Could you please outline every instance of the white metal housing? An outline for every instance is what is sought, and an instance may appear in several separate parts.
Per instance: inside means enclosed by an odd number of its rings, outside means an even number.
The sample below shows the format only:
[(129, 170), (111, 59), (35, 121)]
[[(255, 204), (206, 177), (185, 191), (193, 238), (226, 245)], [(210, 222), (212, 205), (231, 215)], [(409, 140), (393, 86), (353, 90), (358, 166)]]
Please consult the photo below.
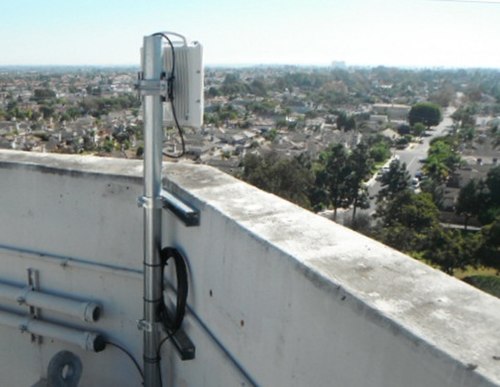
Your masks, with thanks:
[[(187, 42), (184, 37), (182, 41), (172, 40), (175, 52), (175, 65), (173, 86), (174, 104), (176, 115), (179, 123), (181, 127), (185, 127), (200, 128), (203, 122), (203, 111), (204, 107), (203, 92), (204, 76), (202, 56), (203, 52), (202, 45), (197, 42)], [(164, 68), (167, 79), (171, 74), (173, 63), (172, 49), (169, 45), (165, 45), (163, 54), (164, 58)], [(164, 111), (164, 123), (168, 125), (175, 125), (175, 123), (170, 103), (166, 103)]]

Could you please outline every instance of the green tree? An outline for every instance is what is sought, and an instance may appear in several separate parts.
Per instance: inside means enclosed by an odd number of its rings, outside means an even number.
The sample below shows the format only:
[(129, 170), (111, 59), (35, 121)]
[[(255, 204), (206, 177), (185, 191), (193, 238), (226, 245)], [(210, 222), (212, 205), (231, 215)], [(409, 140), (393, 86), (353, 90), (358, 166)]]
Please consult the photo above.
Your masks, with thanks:
[(442, 183), (447, 180), (448, 176), (460, 165), (461, 159), (457, 149), (456, 141), (454, 137), (449, 136), (447, 137), (443, 137), (433, 140), (428, 151), (428, 155), (423, 169), (430, 178), (439, 183)]
[(375, 143), (371, 145), (369, 150), (370, 156), (374, 161), (378, 163), (388, 159), (390, 157), (391, 153), (390, 147), (386, 141), (381, 141)]
[(107, 137), (102, 144), (100, 148), (103, 152), (110, 153), (112, 152), (115, 147), (114, 141), (108, 137)]
[(485, 191), (483, 197), (483, 202), (484, 206), (479, 216), (480, 220), (483, 224), (489, 224), (499, 216), (500, 216), (500, 165), (489, 170), (486, 178), (484, 182), (485, 186)]
[(349, 153), (343, 144), (332, 144), (326, 151), (321, 154), (317, 164), (315, 187), (311, 195), (311, 200), (315, 210), (324, 206), (333, 208), (334, 214), (334, 220), (336, 220), (338, 208), (346, 208), (353, 205), (353, 221), (355, 218), (357, 208), (369, 208), (369, 203), (367, 190), (363, 182), (370, 174), (372, 168), (373, 160), (369, 157), (368, 144), (361, 143)]
[(411, 129), (413, 135), (417, 137), (418, 137), (422, 136), (425, 132), (426, 130), (426, 126), (420, 122), (418, 122), (414, 124)]
[(421, 123), (425, 125), (428, 129), (432, 126), (438, 125), (442, 118), (441, 111), (439, 106), (433, 103), (429, 102), (422, 102), (416, 104), (411, 107), (409, 114), (409, 120), (410, 126), (413, 126), (417, 123)]
[(356, 212), (358, 208), (365, 209), (370, 208), (370, 202), (368, 190), (367, 186), (361, 185), (356, 191), (352, 190), (352, 205), (353, 209), (352, 214), (352, 225), (356, 224)]
[(45, 105), (41, 105), (39, 109), (45, 120), (49, 118), (54, 114), (55, 110), (52, 106)]
[(375, 134), (373, 135), (369, 135), (363, 138), (363, 141), (367, 143), (369, 147), (370, 158), (371, 158), (377, 163), (387, 160), (391, 155), (391, 151), (392, 141), (388, 138), (380, 134)]
[(472, 105), (465, 105), (467, 106), (462, 106), (457, 109), (451, 116), (452, 119), (456, 127), (464, 128), (465, 127), (475, 127), (475, 114), (477, 114), (477, 108)]
[(476, 214), (479, 214), (482, 208), (482, 203), (483, 203), (479, 185), (475, 180), (470, 180), (465, 186), (461, 188), (458, 196), (457, 201), (455, 208), (455, 212), (459, 215), (463, 215), (464, 219), (464, 229), (467, 230), (468, 222), (471, 217)]
[(353, 116), (349, 116), (343, 111), (338, 114), (336, 121), (337, 127), (339, 130), (343, 130), (348, 131), (356, 128), (356, 122), (354, 117)]
[(377, 201), (391, 200), (395, 197), (400, 193), (404, 191), (409, 189), (410, 185), (410, 176), (407, 170), (405, 163), (402, 163), (398, 160), (394, 160), (390, 163), (389, 170), (382, 175), (381, 182), (381, 188), (377, 196)]
[(345, 124), (345, 128), (344, 126), (345, 131), (353, 130), (356, 129), (357, 125), (354, 116), (350, 115), (352, 116), (349, 116)]
[(421, 191), (431, 195), (433, 201), (438, 208), (442, 208), (444, 198), (445, 186), (439, 182), (437, 182), (431, 178), (427, 178), (421, 181), (420, 186)]
[(448, 274), (452, 275), (456, 269), (464, 269), (468, 266), (476, 264), (475, 251), (476, 246), (473, 237), (464, 237), (460, 230), (449, 230), (439, 227), (433, 227), (428, 239), (427, 245), (422, 254), (423, 258), (439, 267), (443, 271)]
[(51, 99), (56, 97), (56, 93), (53, 90), (45, 88), (41, 88), (43, 89), (35, 89), (34, 92), (34, 99), (37, 101), (42, 101), (47, 99)]
[(489, 191), (489, 206), (500, 207), (500, 166), (495, 166), (497, 167), (492, 168), (488, 171), (487, 176), (485, 183)]
[(310, 208), (310, 204), (308, 194), (314, 179), (312, 171), (305, 164), (302, 159), (296, 158), (288, 158), (280, 155), (276, 152), (268, 152), (262, 156), (253, 154), (247, 154), (243, 161), (243, 171), (242, 178), (247, 182), (261, 189), (279, 196), (305, 208)]
[(411, 133), (411, 129), (409, 125), (405, 124), (400, 124), (402, 125), (398, 125), (397, 130), (398, 134), (402, 136), (408, 135)]
[[(314, 195), (315, 199), (315, 203), (313, 203), (316, 209), (323, 204), (334, 209), (334, 220), (336, 220), (338, 208), (347, 208), (351, 203), (347, 200), (349, 187), (347, 180), (351, 170), (348, 166), (348, 152), (343, 144), (332, 144), (326, 151), (321, 153), (319, 159), (315, 185), (318, 192)], [(320, 199), (320, 203), (316, 202)]]
[(494, 148), (500, 146), (500, 125), (497, 123), (491, 127), (490, 132), (493, 139), (492, 140), (492, 144)]
[(368, 156), (370, 155), (367, 143), (361, 143), (348, 155), (347, 167), (350, 172), (346, 179), (347, 187), (347, 195), (348, 193), (347, 201), (352, 203), (353, 209), (352, 218), (354, 222), (357, 207), (365, 209), (369, 208), (369, 202), (367, 189), (364, 185), (364, 180), (370, 175), (373, 164), (373, 160)]
[(224, 95), (234, 95), (243, 94), (248, 91), (248, 85), (241, 80), (239, 74), (234, 73), (230, 73), (226, 75), (221, 87), (220, 90)]
[(211, 86), (207, 92), (208, 98), (213, 98), (219, 96), (220, 94), (219, 90), (213, 86)]
[(467, 85), (464, 95), (468, 98), (468, 100), (472, 102), (478, 102), (481, 100), (483, 93), (479, 84), (475, 83), (471, 83)]
[(432, 180), (437, 182), (442, 183), (449, 177), (450, 171), (446, 165), (443, 160), (437, 157), (428, 157), (426, 161), (424, 168), (423, 168), (425, 172)]
[(447, 107), (453, 99), (455, 95), (455, 90), (453, 86), (449, 83), (443, 86), (438, 90), (431, 95), (430, 97), (430, 101), (435, 103), (441, 106), (442, 107)]
[(278, 133), (276, 129), (274, 128), (270, 129), (270, 130), (263, 134), (263, 136), (266, 140), (271, 141), (271, 142), (275, 140), (278, 135)]
[(476, 132), (474, 127), (463, 127), (459, 129), (458, 133), (459, 137), (463, 142), (470, 143), (472, 142), (475, 136)]
[(345, 128), (346, 123), (348, 119), (347, 115), (346, 113), (342, 111), (337, 116), (336, 121), (337, 129), (341, 130)]
[(424, 251), (427, 246), (430, 234), (434, 228), (439, 227), (438, 218), (439, 212), (432, 200), (431, 196), (425, 193), (419, 194), (415, 194), (409, 190), (403, 190), (394, 196), (391, 200), (381, 203), (377, 207), (376, 216), (381, 222), (381, 230), (378, 237), (385, 243), (405, 253), (412, 253)]
[(482, 228), (481, 233), (481, 244), (478, 250), (478, 256), (481, 263), (487, 266), (495, 268), (500, 273), (500, 217), (497, 217), (492, 223)]
[(381, 241), (397, 249), (438, 266), (444, 271), (451, 274), (457, 269), (476, 264), (475, 252), (477, 248), (477, 244), (473, 236), (463, 236), (459, 230), (446, 230), (439, 223), (439, 210), (428, 193), (415, 194), (409, 190), (403, 190), (390, 200), (380, 203), (375, 216), (380, 219), (382, 227), (377, 235)]
[(263, 79), (256, 79), (252, 81), (250, 85), (250, 92), (258, 96), (266, 96), (267, 94), (267, 86)]

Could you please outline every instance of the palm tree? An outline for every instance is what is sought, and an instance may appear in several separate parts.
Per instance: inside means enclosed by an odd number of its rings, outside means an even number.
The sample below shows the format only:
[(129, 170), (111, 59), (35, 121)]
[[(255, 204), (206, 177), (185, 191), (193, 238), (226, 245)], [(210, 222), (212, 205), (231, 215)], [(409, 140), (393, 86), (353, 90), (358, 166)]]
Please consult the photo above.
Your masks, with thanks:
[(426, 159), (425, 164), (423, 168), (426, 174), (434, 181), (439, 183), (443, 183), (449, 177), (450, 171), (445, 162), (441, 158), (435, 157), (430, 157)]

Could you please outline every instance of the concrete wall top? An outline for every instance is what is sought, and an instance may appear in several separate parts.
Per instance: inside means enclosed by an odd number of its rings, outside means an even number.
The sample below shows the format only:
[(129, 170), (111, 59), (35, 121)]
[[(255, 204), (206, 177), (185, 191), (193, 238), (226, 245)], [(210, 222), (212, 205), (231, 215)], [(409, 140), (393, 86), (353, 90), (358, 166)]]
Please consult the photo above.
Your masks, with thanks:
[(142, 178), (142, 160), (128, 160), (124, 163), (120, 163), (118, 159), (95, 157), (90, 156), (84, 157), (77, 155), (62, 155), (50, 153), (36, 153), (6, 150), (0, 150), (0, 166), (3, 168), (22, 168), (35, 169), (41, 171), (51, 171), (53, 172), (62, 171), (66, 174), (71, 173), (107, 175), (133, 177), (134, 178)]
[(172, 183), (180, 186), (196, 198), (208, 203), (244, 227), (257, 238), (285, 252), (290, 258), (291, 263), (300, 267), (308, 277), (326, 292), (347, 294), (346, 300), (365, 310), (366, 315), (383, 320), (390, 325), (390, 329), (395, 330), (422, 345), (431, 347), (485, 377), (496, 385), (500, 385), (500, 300), (446, 274), (382, 244), (294, 205), (205, 166), (179, 165), (171, 168), (168, 176)]
[[(337, 297), (342, 296), (343, 302), (349, 303), (367, 318), (430, 351), (468, 369), (493, 385), (500, 385), (500, 300), (377, 242), (298, 207), (275, 196), (261, 191), (210, 167), (183, 163), (165, 163), (167, 189), (201, 209), (208, 206), (223, 217), (236, 223), (260, 243), (281, 251), (291, 265), (297, 269), (322, 292)], [(142, 177), (142, 161), (6, 151), (0, 151), (0, 168), (26, 168), (65, 173), (88, 173), (98, 175), (112, 175), (136, 179)]]

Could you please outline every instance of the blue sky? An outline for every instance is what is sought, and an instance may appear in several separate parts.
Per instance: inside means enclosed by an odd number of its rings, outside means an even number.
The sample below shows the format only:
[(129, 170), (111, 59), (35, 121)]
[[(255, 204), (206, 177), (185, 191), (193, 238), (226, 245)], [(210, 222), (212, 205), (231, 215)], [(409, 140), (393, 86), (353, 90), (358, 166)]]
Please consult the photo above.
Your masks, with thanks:
[(402, 0), (257, 0), (250, 1), (226, 0), (184, 0), (178, 1), (140, 0), (89, 0), (85, 1), (53, 0), (43, 1), (25, 0), (5, 1), (0, 2), (0, 65), (33, 64), (138, 64), (140, 48), (143, 36), (158, 31), (175, 31), (203, 44), (206, 64), (313, 64), (326, 65), (335, 60), (342, 60), (354, 65), (382, 65), (414, 67), (500, 67), (500, 0), (464, 1)]

